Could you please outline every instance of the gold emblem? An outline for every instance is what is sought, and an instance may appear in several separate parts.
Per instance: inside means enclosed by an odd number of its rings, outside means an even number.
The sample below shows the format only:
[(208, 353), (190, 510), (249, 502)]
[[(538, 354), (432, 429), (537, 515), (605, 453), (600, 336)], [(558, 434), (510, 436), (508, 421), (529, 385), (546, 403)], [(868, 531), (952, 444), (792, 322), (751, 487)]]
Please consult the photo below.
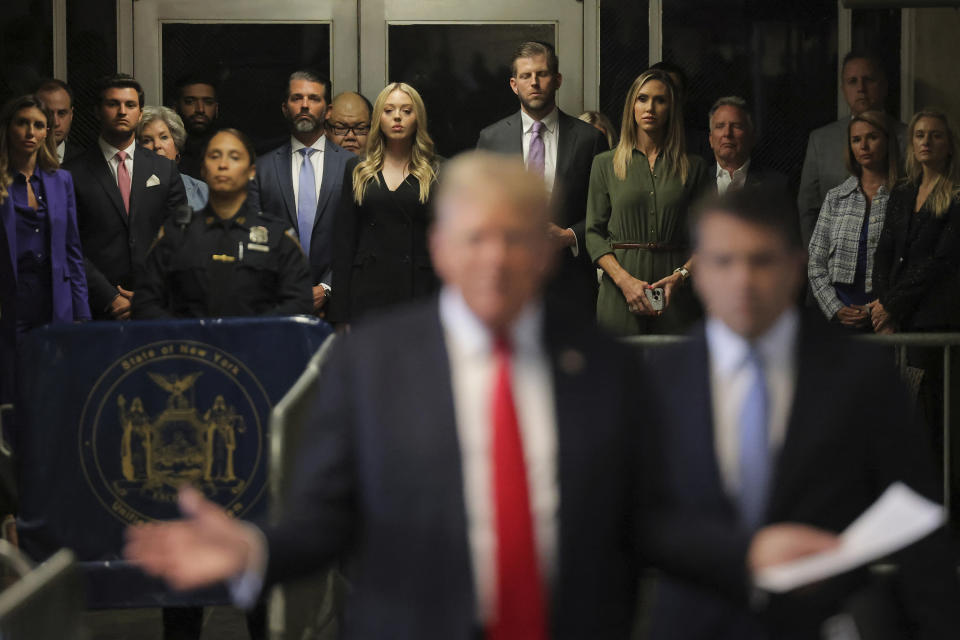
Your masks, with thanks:
[(157, 492), (174, 490), (184, 483), (211, 483), (238, 493), (246, 483), (236, 477), (234, 457), (237, 446), (237, 434), (246, 432), (245, 420), (220, 394), (216, 396), (211, 407), (203, 415), (186, 395), (203, 372), (196, 372), (181, 376), (148, 372), (149, 379), (169, 394), (165, 409), (153, 419), (145, 412), (141, 397), (134, 398), (128, 411), (124, 395), (118, 396), (117, 402), (122, 434), (120, 443), (122, 480), (114, 480), (113, 489), (123, 496), (133, 489)]
[(250, 228), (249, 240), (253, 243), (263, 244), (267, 244), (269, 239), (267, 227), (262, 226), (255, 226)]
[(263, 421), (271, 409), (268, 396), (251, 372), (233, 356), (213, 346), (197, 342), (176, 340), (151, 343), (126, 354), (107, 369), (93, 387), (81, 416), (79, 433), (82, 465), (87, 483), (106, 510), (119, 519), (129, 523), (176, 517), (177, 489), (186, 483), (191, 485), (238, 517), (257, 503), (265, 489), (266, 473), (262, 449)]

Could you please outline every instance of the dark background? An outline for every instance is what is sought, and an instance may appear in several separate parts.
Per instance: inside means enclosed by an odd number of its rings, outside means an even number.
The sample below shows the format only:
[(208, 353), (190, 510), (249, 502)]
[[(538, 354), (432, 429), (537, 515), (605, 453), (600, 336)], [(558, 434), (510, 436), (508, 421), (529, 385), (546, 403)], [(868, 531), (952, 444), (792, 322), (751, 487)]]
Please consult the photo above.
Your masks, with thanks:
[[(707, 111), (716, 98), (736, 93), (751, 105), (760, 138), (754, 157), (798, 180), (808, 131), (836, 119), (837, 8), (834, 0), (665, 0), (663, 10), (663, 58), (683, 66), (691, 80), (684, 120), (696, 137), (707, 135)], [(527, 38), (554, 41), (554, 26), (549, 21), (541, 24), (433, 25), (390, 25), (388, 35), (389, 78), (409, 82), (421, 92), (427, 105), (430, 130), (439, 153), (447, 156), (474, 146), (480, 129), (519, 108), (509, 85), (509, 54), (517, 42)], [(163, 33), (165, 103), (171, 104), (170, 86), (181, 73), (193, 69), (210, 73), (220, 81), (221, 124), (236, 126), (251, 134), (260, 152), (278, 145), (287, 135), (280, 109), (286, 75), (295, 67), (310, 66), (330, 72), (330, 26), (322, 24), (167, 24)], [(96, 78), (117, 69), (115, 0), (86, 0), (67, 3), (68, 78), (77, 96), (72, 138), (84, 146), (96, 140), (92, 87)], [(625, 94), (631, 82), (648, 64), (648, 5), (646, 0), (602, 0), (600, 7), (600, 109), (619, 127)], [(0, 101), (27, 91), (40, 78), (52, 74), (52, 0), (31, 0), (15, 4), (0, 15)], [(853, 47), (875, 49), (886, 61), (890, 91), (887, 111), (899, 117), (900, 10), (853, 10)], [(703, 140), (693, 140), (690, 148), (704, 147)]]

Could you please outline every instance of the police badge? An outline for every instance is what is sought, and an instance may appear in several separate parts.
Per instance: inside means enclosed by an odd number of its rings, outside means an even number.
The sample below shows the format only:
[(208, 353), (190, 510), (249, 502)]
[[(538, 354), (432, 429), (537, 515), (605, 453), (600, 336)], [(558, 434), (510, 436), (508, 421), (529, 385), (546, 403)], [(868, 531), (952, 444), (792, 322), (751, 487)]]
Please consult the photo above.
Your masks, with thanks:
[(262, 244), (267, 244), (269, 240), (268, 231), (266, 227), (262, 226), (254, 226), (250, 228), (249, 241), (253, 243)]

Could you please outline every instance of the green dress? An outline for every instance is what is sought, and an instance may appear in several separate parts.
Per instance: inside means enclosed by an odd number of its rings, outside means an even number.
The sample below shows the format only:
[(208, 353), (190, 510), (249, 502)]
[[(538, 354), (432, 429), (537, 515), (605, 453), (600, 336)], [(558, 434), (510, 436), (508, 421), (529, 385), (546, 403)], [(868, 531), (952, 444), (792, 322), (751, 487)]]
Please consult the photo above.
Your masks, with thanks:
[[(620, 180), (613, 171), (614, 150), (595, 156), (590, 178), (586, 217), (586, 249), (594, 262), (604, 255), (612, 253), (624, 269), (636, 278), (651, 283), (669, 275), (689, 259), (687, 219), (688, 210), (693, 201), (710, 187), (710, 177), (706, 164), (700, 157), (688, 156), (689, 170), (686, 183), (682, 183), (679, 172), (672, 174), (663, 155), (658, 156), (652, 172), (645, 154), (635, 149), (624, 180)], [(700, 309), (688, 285), (675, 289), (670, 305), (660, 317), (636, 315), (630, 312), (621, 291), (605, 273), (601, 281), (597, 305), (597, 320), (602, 327), (618, 335), (678, 333), (685, 331), (700, 314)], [(682, 246), (683, 250), (653, 251), (642, 249), (612, 249), (613, 243), (645, 243), (649, 242)]]

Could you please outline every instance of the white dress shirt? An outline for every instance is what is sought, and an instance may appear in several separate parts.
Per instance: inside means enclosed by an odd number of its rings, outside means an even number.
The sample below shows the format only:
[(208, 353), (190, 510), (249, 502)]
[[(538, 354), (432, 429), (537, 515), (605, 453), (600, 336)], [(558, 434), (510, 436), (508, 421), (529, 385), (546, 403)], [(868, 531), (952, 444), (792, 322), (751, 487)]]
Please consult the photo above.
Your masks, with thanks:
[[(463, 474), (463, 483), (469, 544), (477, 602), (478, 622), (482, 624), (491, 621), (494, 611), (496, 592), (496, 531), (491, 461), (493, 429), (491, 411), (495, 359), (492, 348), (493, 336), (469, 309), (458, 291), (446, 287), (440, 295), (440, 316), (450, 363), (454, 404)], [(560, 498), (557, 477), (557, 440), (553, 382), (549, 358), (542, 344), (543, 309), (538, 304), (527, 307), (510, 331), (514, 353), (511, 358), (512, 388), (522, 439), (535, 537), (542, 575), (549, 585), (553, 576), (557, 546), (557, 516)]]
[(65, 147), (66, 139), (57, 144), (56, 150), (59, 163), (63, 163), (64, 158), (65, 154)]
[[(543, 124), (540, 134), (544, 144), (544, 178), (548, 188), (552, 192), (555, 180), (558, 149), (558, 138), (559, 110), (555, 107), (548, 115), (541, 120)], [(522, 133), (522, 150), (524, 163), (527, 164), (532, 132), (532, 127), (536, 121), (521, 109)]]
[[(102, 137), (98, 137), (98, 144), (110, 169), (114, 182), (117, 183), (117, 175), (119, 162), (116, 156), (117, 152), (121, 150), (114, 147), (107, 142)], [(134, 153), (136, 145), (135, 140), (130, 143), (128, 147), (122, 150), (126, 153), (125, 165), (131, 178), (131, 192), (132, 194), (133, 184), (132, 179), (133, 173)]]
[[(291, 137), (291, 144), (292, 156), (291, 160), (292, 180), (295, 205), (295, 209), (299, 210), (299, 177), (301, 168), (303, 161), (303, 154), (298, 151), (306, 146), (294, 137)], [(310, 146), (317, 151), (310, 156), (311, 165), (314, 171), (316, 192), (315, 197), (319, 203), (319, 196), (323, 171), (324, 154), (325, 144), (325, 136), (322, 135)], [(298, 231), (295, 227), (294, 231)]]
[(734, 171), (732, 177), (728, 171), (720, 166), (718, 162), (716, 165), (716, 182), (718, 194), (722, 195), (730, 188), (738, 189), (744, 186), (747, 174), (750, 164), (749, 158), (742, 166)]
[[(750, 342), (733, 331), (717, 318), (709, 317), (706, 326), (715, 447), (724, 486), (730, 496), (737, 496), (739, 488), (739, 445), (740, 415), (752, 378), (747, 359)], [(772, 457), (777, 455), (785, 439), (795, 391), (796, 373), (796, 347), (799, 324), (799, 313), (792, 307), (781, 316), (767, 333), (751, 342), (762, 358), (769, 402), (769, 441)]]

